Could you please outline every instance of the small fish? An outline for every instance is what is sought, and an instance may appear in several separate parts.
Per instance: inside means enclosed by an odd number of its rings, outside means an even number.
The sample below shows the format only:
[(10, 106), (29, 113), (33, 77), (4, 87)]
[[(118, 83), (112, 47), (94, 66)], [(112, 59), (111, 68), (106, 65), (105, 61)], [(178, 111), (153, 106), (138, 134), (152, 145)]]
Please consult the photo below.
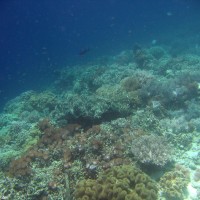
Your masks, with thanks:
[(157, 40), (155, 39), (153, 40), (152, 40), (151, 44), (154, 45), (155, 45), (157, 44)]
[(85, 49), (81, 49), (79, 52), (79, 56), (83, 56), (84, 55), (90, 51), (90, 48), (83, 48)]
[(165, 14), (170, 17), (171, 15), (172, 17), (173, 13), (169, 11)]

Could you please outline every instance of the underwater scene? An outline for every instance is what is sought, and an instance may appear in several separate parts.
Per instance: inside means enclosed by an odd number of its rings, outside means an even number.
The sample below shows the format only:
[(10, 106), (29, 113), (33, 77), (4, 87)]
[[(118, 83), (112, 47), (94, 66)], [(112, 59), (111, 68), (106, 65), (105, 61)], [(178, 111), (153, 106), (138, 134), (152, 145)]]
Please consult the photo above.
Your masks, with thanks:
[(41, 1), (31, 0), (1, 0), (0, 5), (0, 150), (0, 200), (200, 200), (200, 194), (200, 7), (200, 2), (193, 0), (148, 0), (81, 0), (77, 1), (69, 0), (45, 0)]

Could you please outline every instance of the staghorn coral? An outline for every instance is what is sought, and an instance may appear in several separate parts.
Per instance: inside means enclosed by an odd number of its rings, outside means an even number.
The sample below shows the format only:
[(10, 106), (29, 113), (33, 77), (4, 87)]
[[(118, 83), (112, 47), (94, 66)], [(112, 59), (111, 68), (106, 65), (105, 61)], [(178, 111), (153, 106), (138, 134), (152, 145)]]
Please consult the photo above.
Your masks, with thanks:
[(78, 183), (75, 190), (75, 198), (78, 200), (85, 200), (89, 199), (98, 200), (111, 200), (109, 199), (116, 200), (157, 200), (157, 188), (155, 182), (149, 177), (140, 170), (133, 166), (129, 165), (123, 165), (121, 166), (114, 167), (100, 174), (97, 180), (87, 179), (83, 180)]
[(0, 130), (0, 135), (1, 143), (0, 141), (1, 146), (0, 151), (1, 151), (0, 158), (1, 162), (0, 163), (0, 168), (3, 169), (7, 169), (10, 161), (16, 157), (21, 155), (23, 153), (29, 148), (33, 146), (37, 142), (39, 135), (40, 137), (40, 132), (35, 125), (28, 123), (25, 121), (15, 120), (17, 121), (12, 120), (14, 121), (9, 122), (9, 124)]
[(106, 85), (102, 87), (99, 88), (96, 92), (97, 97), (107, 104), (108, 105), (107, 108), (106, 112), (104, 111), (104, 115), (107, 112), (110, 111), (114, 113), (118, 113), (122, 115), (122, 116), (125, 115), (130, 114), (132, 110), (140, 104), (140, 100), (137, 93), (133, 93), (136, 91), (133, 91), (128, 94), (126, 90), (120, 85), (116, 84), (115, 86)]
[(160, 135), (161, 131), (161, 127), (160, 124), (159, 119), (153, 112), (153, 111), (148, 108), (144, 109), (142, 109), (137, 111), (133, 116), (132, 114), (131, 121), (131, 126), (135, 129), (141, 129), (141, 128), (147, 132), (152, 132), (156, 134)]
[(163, 166), (168, 162), (171, 160), (172, 152), (171, 147), (167, 142), (166, 138), (165, 138), (162, 136), (148, 135), (144, 135), (139, 138), (134, 140), (132, 144), (131, 150), (136, 159), (140, 162), (144, 164), (151, 164), (159, 166)]

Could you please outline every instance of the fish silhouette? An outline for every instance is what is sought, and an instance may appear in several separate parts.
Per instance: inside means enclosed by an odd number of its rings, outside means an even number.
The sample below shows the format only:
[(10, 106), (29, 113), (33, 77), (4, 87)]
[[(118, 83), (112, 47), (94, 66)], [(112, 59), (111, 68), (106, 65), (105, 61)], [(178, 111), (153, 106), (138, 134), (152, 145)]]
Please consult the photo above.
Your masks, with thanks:
[(83, 48), (85, 49), (81, 49), (79, 52), (79, 56), (82, 56), (86, 54), (90, 51), (90, 48)]

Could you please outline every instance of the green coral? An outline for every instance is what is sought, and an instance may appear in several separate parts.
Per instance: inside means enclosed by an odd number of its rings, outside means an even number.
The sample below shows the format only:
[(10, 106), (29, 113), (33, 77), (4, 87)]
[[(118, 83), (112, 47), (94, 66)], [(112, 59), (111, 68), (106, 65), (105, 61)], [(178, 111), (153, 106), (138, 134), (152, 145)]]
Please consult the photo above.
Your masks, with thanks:
[(79, 182), (75, 190), (75, 198), (78, 200), (108, 200), (112, 199), (113, 200), (157, 200), (157, 190), (156, 183), (148, 176), (140, 170), (133, 166), (129, 165), (124, 165), (122, 166), (116, 166), (104, 172), (99, 175), (98, 179), (94, 180), (90, 179), (86, 179)]
[[(123, 114), (131, 113), (132, 109), (136, 107), (140, 104), (140, 99), (139, 99), (137, 91), (130, 91), (128, 93), (125, 88), (118, 84), (114, 85), (116, 86), (106, 85), (105, 85), (97, 89), (96, 92), (97, 97), (101, 99), (106, 102), (109, 106), (109, 109), (115, 112), (117, 112)], [(127, 90), (131, 90), (131, 89), (127, 89)], [(133, 87), (132, 89), (133, 90)]]
[(55, 108), (57, 104), (57, 100), (55, 95), (51, 92), (47, 91), (40, 93), (34, 93), (31, 95), (30, 96), (29, 100), (27, 101), (32, 107), (33, 108), (38, 111), (43, 111), (45, 109), (49, 109), (47, 110), (51, 111)]
[(160, 185), (162, 193), (167, 199), (172, 200), (180, 200), (184, 199), (187, 194), (187, 193), (186, 189), (190, 179), (189, 178), (188, 174), (183, 172), (184, 171), (179, 170), (179, 171), (175, 169), (175, 170), (170, 171), (164, 174), (160, 181)]

